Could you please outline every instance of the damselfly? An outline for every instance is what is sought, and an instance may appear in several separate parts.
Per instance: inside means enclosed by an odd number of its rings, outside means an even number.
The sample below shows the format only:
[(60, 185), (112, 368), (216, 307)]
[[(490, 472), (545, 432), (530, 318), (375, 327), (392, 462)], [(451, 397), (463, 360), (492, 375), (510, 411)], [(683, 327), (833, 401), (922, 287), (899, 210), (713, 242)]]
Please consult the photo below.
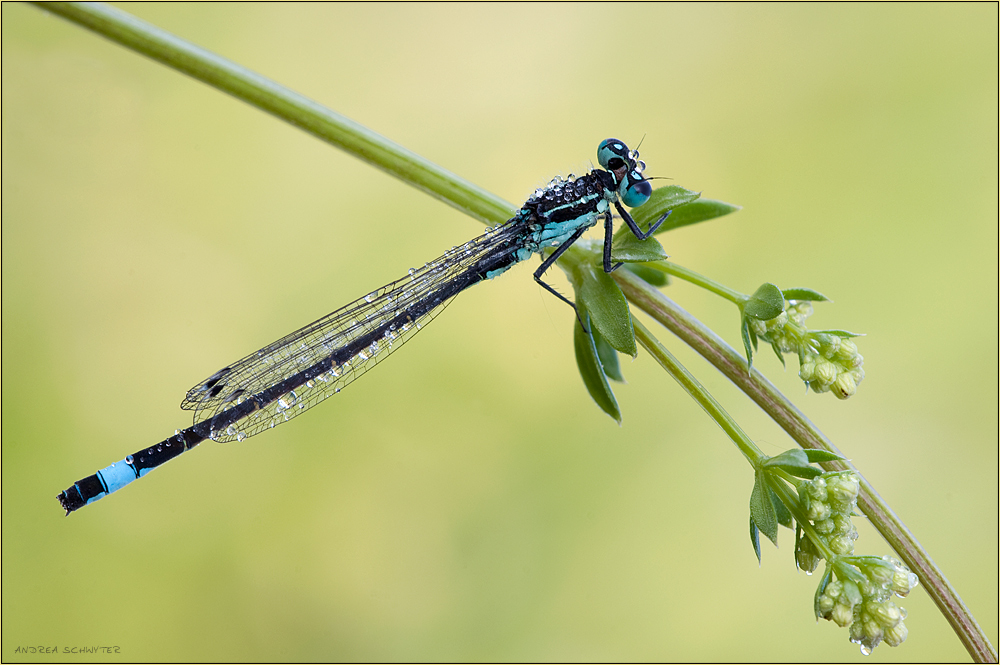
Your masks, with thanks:
[(608, 273), (622, 265), (611, 263), (612, 206), (639, 240), (647, 239), (659, 226), (669, 212), (643, 232), (622, 205), (635, 209), (650, 199), (651, 188), (637, 154), (617, 139), (607, 139), (598, 146), (599, 168), (579, 177), (557, 178), (534, 192), (512, 219), (402, 277), (218, 371), (189, 390), (180, 407), (194, 412), (194, 424), (157, 444), (133, 454), (73, 484), (57, 497), (67, 514), (106, 496), (207, 439), (221, 442), (245, 439), (289, 420), (341, 390), (404, 343), (445, 308), (453, 297), (478, 282), (493, 278), (536, 253), (544, 257), (533, 278), (549, 292), (573, 307), (573, 303), (541, 279), (546, 271), (583, 233), (603, 218), (605, 229), (603, 268)]

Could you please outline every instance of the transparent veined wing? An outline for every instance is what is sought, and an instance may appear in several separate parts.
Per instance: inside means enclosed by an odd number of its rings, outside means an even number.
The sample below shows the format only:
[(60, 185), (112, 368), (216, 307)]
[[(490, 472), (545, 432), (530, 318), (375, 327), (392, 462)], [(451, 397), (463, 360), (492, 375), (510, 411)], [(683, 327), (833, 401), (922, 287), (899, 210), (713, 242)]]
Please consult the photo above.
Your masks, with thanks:
[[(516, 224), (510, 222), (487, 232), (398, 279), (233, 363), (189, 389), (180, 407), (194, 411), (194, 422), (212, 421), (210, 439), (223, 442), (247, 438), (295, 417), (339, 391), (391, 354), (442, 311), (456, 294), (487, 277), (487, 273), (503, 269), (517, 261), (520, 234)], [(250, 408), (233, 409), (251, 400)]]

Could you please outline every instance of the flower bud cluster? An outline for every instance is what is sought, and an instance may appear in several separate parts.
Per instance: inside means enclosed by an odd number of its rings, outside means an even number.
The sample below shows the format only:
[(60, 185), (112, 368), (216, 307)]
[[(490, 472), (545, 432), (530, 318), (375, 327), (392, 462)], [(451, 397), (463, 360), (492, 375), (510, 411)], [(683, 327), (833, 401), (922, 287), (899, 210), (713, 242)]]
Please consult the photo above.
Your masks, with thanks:
[(808, 333), (811, 345), (800, 349), (800, 364), (799, 377), (808, 384), (813, 391), (818, 393), (831, 392), (839, 399), (847, 399), (855, 394), (859, 383), (864, 379), (863, 356), (858, 353), (857, 346), (852, 340), (825, 333)]
[[(799, 487), (799, 498), (808, 518), (817, 534), (824, 538), (829, 549), (836, 555), (849, 555), (854, 553), (854, 541), (858, 538), (858, 533), (851, 520), (851, 516), (856, 506), (860, 485), (857, 475), (850, 471), (824, 473), (812, 480), (801, 483)], [(805, 561), (798, 561), (800, 568), (810, 573), (818, 564), (818, 558), (811, 566), (802, 564), (819, 556), (809, 539), (802, 539), (799, 549), (803, 551)]]
[(756, 334), (782, 353), (797, 352), (800, 363), (799, 377), (816, 393), (831, 392), (840, 399), (847, 399), (856, 393), (858, 385), (864, 379), (863, 356), (859, 354), (855, 343), (849, 339), (828, 333), (808, 331), (804, 322), (813, 312), (812, 304), (807, 301), (788, 301), (785, 310), (776, 318), (766, 321), (751, 319), (750, 324)]
[[(815, 533), (822, 540), (831, 556), (829, 567), (836, 576), (825, 575), (814, 605), (817, 617), (835, 622), (839, 626), (849, 628), (851, 641), (860, 644), (863, 652), (868, 654), (883, 641), (891, 646), (898, 646), (907, 638), (907, 629), (903, 621), (907, 613), (890, 599), (893, 595), (904, 597), (917, 585), (918, 579), (901, 561), (891, 557), (852, 556), (858, 533), (851, 521), (860, 491), (859, 477), (852, 471), (825, 473), (799, 485), (798, 492), (801, 506)], [(810, 537), (800, 537), (796, 543), (796, 561), (799, 567), (807, 572), (815, 571), (823, 555)]]
[(831, 580), (816, 600), (816, 616), (836, 622), (839, 626), (849, 628), (851, 641), (860, 644), (863, 653), (868, 654), (883, 641), (890, 646), (898, 646), (906, 639), (908, 632), (904, 622), (906, 610), (897, 606), (890, 598), (893, 594), (904, 598), (918, 583), (917, 577), (897, 559), (886, 556), (881, 558), (871, 557), (850, 557), (850, 561), (842, 560), (841, 564), (850, 566), (851, 575), (846, 579)]

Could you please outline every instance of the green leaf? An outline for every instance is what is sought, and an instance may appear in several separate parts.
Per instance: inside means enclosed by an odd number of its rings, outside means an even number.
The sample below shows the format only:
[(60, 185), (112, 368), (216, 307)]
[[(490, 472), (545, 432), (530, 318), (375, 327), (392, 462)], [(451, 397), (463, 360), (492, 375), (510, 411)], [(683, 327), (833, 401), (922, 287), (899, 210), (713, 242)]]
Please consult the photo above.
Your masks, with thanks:
[[(608, 383), (600, 362), (592, 335), (583, 329), (578, 320), (574, 319), (574, 349), (579, 370), (585, 386), (591, 396), (600, 408), (620, 424), (622, 420), (621, 413), (614, 395)], [(590, 317), (578, 302), (577, 306), (581, 319), (590, 326)]]
[(743, 306), (743, 310), (746, 315), (764, 321), (776, 318), (784, 309), (784, 297), (780, 289), (772, 284), (766, 283), (759, 287)]
[(810, 480), (822, 474), (823, 470), (810, 466), (789, 470), (785, 470), (791, 475)]
[(752, 520), (764, 535), (777, 546), (778, 522), (775, 508), (769, 496), (770, 490), (761, 471), (755, 471), (755, 481), (750, 500), (750, 512)]
[[(676, 185), (671, 185), (654, 190), (649, 200), (629, 213), (642, 230), (647, 230), (650, 224), (656, 222), (665, 213), (682, 207), (700, 198), (700, 192), (695, 192)], [(658, 230), (657, 233), (661, 232), (667, 228), (676, 228), (672, 221), (673, 216), (679, 212), (674, 211), (669, 215)]]
[(792, 528), (793, 517), (787, 507), (783, 503), (774, 491), (768, 488), (772, 504), (773, 504), (777, 517), (778, 523), (788, 528)]
[(814, 449), (807, 449), (803, 451), (811, 463), (822, 463), (846, 459), (835, 453), (824, 450)]
[(657, 230), (657, 234), (685, 226), (713, 219), (741, 210), (741, 206), (731, 204), (720, 201), (708, 199), (700, 199), (676, 208)]
[(745, 349), (746, 356), (748, 361), (748, 375), (752, 368), (753, 356), (753, 350), (756, 346), (756, 335), (750, 327), (749, 324), (749, 319), (744, 315), (742, 318), (741, 335)]
[(657, 287), (662, 287), (667, 286), (670, 282), (669, 275), (663, 272), (640, 263), (627, 263), (619, 269), (628, 270), (650, 284)]
[(764, 462), (762, 466), (784, 468), (790, 466), (808, 466), (808, 461), (804, 450), (798, 448), (794, 448), (785, 451), (775, 456), (769, 458)]
[(772, 343), (771, 346), (774, 352), (785, 368), (786, 366), (785, 359), (783, 354), (780, 348), (777, 343)]
[(600, 362), (604, 373), (607, 377), (613, 380), (624, 383), (624, 379), (620, 367), (618, 355), (617, 353), (595, 328), (591, 328), (591, 333), (594, 339), (597, 353)]
[(617, 234), (613, 240), (612, 253), (612, 261), (617, 262), (645, 262), (661, 260), (668, 258), (661, 244), (653, 237), (640, 241), (627, 226), (622, 226), (628, 233), (623, 235)]
[(865, 336), (863, 333), (854, 333), (849, 331), (837, 329), (829, 329), (825, 330), (821, 330), (809, 331), (814, 334), (828, 334), (843, 338), (849, 338)]
[(801, 449), (795, 448), (784, 452), (765, 461), (762, 466), (765, 468), (778, 468), (794, 476), (798, 477), (811, 479), (821, 474), (822, 471), (810, 465), (808, 457), (805, 451)]
[(589, 313), (591, 323), (614, 349), (634, 357), (638, 354), (631, 319), (626, 299), (613, 279), (604, 271), (598, 254), (576, 244), (563, 254), (559, 264), (567, 273), (574, 288), (577, 304)]
[(613, 279), (600, 268), (592, 263), (588, 263), (577, 272), (578, 283), (574, 280), (578, 306), (583, 306), (589, 314), (592, 322), (603, 338), (615, 349), (634, 358), (638, 354), (631, 319), (626, 299)]
[(806, 288), (791, 288), (782, 290), (785, 299), (791, 301), (807, 301), (816, 302), (831, 301), (826, 296), (814, 290)]
[(761, 554), (759, 538), (759, 531), (755, 523), (752, 514), (749, 519), (750, 535), (750, 539), (759, 563), (761, 563)]

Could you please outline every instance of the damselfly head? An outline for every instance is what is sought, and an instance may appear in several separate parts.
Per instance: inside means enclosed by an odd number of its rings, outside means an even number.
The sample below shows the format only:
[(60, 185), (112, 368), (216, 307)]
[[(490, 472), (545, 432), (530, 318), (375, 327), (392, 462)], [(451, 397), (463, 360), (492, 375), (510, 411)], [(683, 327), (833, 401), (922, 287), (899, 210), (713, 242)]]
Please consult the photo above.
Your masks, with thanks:
[(617, 183), (617, 193), (623, 204), (632, 208), (640, 206), (650, 198), (652, 191), (651, 186), (642, 173), (646, 165), (639, 158), (638, 150), (630, 150), (624, 142), (613, 138), (609, 138), (601, 142), (598, 149), (598, 157), (600, 165), (613, 174)]

